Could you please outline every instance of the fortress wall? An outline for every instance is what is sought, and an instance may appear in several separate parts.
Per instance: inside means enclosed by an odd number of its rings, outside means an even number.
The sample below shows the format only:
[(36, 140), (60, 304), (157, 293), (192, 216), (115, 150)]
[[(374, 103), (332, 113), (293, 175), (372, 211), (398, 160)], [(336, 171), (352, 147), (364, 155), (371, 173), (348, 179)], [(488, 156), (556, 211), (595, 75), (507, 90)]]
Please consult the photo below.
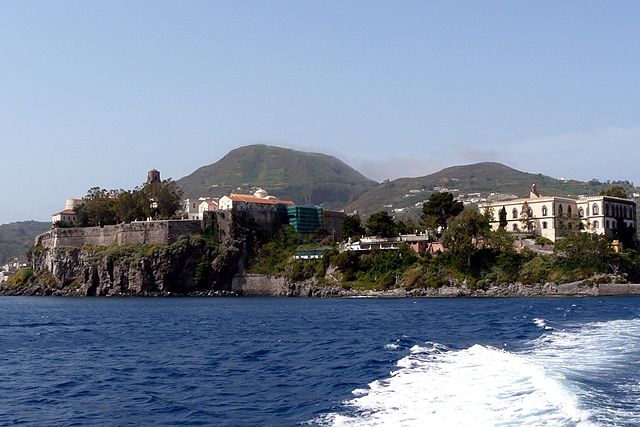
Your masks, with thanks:
[(56, 228), (37, 237), (35, 243), (46, 248), (57, 248), (62, 247), (79, 249), (86, 245), (97, 246), (123, 245), (130, 244), (171, 244), (181, 236), (201, 233), (201, 222), (196, 220), (168, 220), (161, 221), (137, 222), (100, 227), (72, 228)]

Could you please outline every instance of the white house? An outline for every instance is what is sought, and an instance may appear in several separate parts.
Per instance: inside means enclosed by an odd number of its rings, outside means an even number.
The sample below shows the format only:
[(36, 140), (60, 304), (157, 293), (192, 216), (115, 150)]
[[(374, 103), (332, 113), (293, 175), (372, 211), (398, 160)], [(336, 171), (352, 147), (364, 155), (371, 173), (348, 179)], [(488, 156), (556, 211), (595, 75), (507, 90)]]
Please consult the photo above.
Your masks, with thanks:
[(84, 203), (83, 199), (79, 198), (70, 198), (66, 200), (64, 211), (59, 212), (52, 214), (52, 224), (55, 224), (57, 222), (62, 222), (73, 225), (77, 225), (78, 221), (77, 209)]
[(182, 210), (183, 214), (188, 218), (186, 219), (195, 220), (199, 219), (199, 206), (201, 202), (199, 199), (184, 199), (182, 205)]
[(203, 219), (203, 213), (207, 211), (217, 211), (219, 208), (218, 203), (218, 199), (208, 199), (201, 201), (202, 202), (198, 205), (199, 219)]
[(232, 193), (228, 196), (221, 197), (218, 203), (220, 210), (230, 210), (238, 207), (252, 205), (295, 205), (294, 202), (287, 200), (282, 200), (270, 195), (264, 189), (258, 189), (253, 195)]

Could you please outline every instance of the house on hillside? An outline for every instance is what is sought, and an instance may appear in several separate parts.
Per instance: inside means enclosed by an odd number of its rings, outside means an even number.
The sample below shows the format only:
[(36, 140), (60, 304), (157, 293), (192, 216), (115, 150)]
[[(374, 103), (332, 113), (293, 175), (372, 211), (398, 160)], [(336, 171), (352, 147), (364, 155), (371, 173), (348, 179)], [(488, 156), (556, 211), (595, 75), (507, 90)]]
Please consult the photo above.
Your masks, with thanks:
[(534, 183), (528, 198), (522, 198), (499, 201), (479, 205), (480, 211), (489, 210), (492, 216), (491, 224), (493, 229), (497, 230), (500, 226), (500, 211), (506, 212), (506, 230), (513, 233), (529, 233), (539, 235), (554, 241), (572, 233), (585, 232), (600, 234), (613, 238), (620, 226), (637, 230), (636, 203), (632, 200), (608, 196), (602, 196), (580, 197), (576, 198), (540, 195)]

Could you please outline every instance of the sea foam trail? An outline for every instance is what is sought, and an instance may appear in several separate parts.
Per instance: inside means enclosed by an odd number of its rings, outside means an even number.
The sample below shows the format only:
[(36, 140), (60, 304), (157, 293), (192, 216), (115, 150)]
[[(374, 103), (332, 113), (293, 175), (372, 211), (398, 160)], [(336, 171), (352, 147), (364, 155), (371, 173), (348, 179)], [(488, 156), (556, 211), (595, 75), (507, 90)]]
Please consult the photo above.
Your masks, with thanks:
[(398, 361), (398, 368), (388, 379), (373, 381), (367, 390), (357, 390), (353, 392), (361, 395), (346, 403), (349, 414), (332, 414), (325, 419), (324, 423), (339, 426), (352, 426), (401, 425), (406, 426), (443, 425), (469, 426), (520, 425), (590, 425), (588, 412), (580, 408), (576, 395), (565, 385), (562, 377), (550, 375), (545, 369), (518, 355), (490, 347), (475, 345), (465, 350), (445, 351), (438, 344), (425, 347), (413, 346), (410, 355)]
[[(520, 352), (514, 353), (478, 344), (463, 350), (448, 350), (442, 345), (413, 346), (408, 356), (397, 361), (398, 369), (388, 378), (372, 382), (367, 389), (354, 390), (355, 398), (345, 403), (345, 411), (328, 415), (319, 423), (338, 426), (402, 425), (407, 426), (441, 425), (472, 426), (539, 426), (637, 425), (640, 408), (640, 376), (619, 378), (620, 372), (635, 373), (640, 362), (640, 319), (591, 323), (567, 330), (553, 331), (531, 342)], [(612, 381), (616, 383), (616, 394), (612, 396), (609, 388)], [(537, 319), (537, 326), (546, 328), (546, 322)]]

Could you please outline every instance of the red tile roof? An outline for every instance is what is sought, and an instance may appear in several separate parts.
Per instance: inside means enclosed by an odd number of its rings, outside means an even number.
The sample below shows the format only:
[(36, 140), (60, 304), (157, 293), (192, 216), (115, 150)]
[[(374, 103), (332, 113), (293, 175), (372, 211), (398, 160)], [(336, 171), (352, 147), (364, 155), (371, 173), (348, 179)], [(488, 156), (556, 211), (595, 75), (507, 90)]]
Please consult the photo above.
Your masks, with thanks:
[(233, 202), (240, 202), (261, 204), (265, 204), (274, 205), (278, 204), (291, 205), (295, 205), (294, 201), (286, 200), (260, 198), (253, 195), (237, 194), (232, 193), (229, 197)]
[(74, 210), (63, 210), (63, 211), (53, 214), (54, 216), (57, 215), (63, 214), (66, 215), (75, 215), (78, 213)]

